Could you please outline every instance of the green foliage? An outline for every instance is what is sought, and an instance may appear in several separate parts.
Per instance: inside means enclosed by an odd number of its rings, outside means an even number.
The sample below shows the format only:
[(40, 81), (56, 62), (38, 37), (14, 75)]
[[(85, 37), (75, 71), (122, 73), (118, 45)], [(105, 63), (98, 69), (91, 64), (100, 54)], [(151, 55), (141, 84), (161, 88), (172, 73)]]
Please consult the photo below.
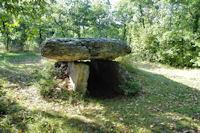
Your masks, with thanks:
[(106, 0), (70, 0), (66, 1), (54, 0), (41, 0), (37, 1), (33, 0), (26, 1), (12, 0), (1, 2), (0, 19), (0, 33), (1, 31), (0, 39), (6, 50), (16, 49), (20, 51), (32, 49), (39, 49), (41, 42), (49, 38), (72, 37), (87, 37), (110, 38), (114, 38), (125, 41), (133, 47), (133, 54), (137, 57), (151, 61), (165, 63), (177, 67), (188, 67), (199, 66), (200, 58), (199, 44), (200, 28), (200, 11), (199, 0), (187, 0), (182, 1), (168, 0), (122, 0), (114, 7)]
[(50, 100), (54, 100), (59, 99), (67, 101), (72, 104), (75, 104), (79, 102), (83, 101), (83, 95), (79, 94), (79, 93), (74, 91), (66, 90), (66, 88), (62, 88), (60, 84), (61, 84), (65, 81), (63, 80), (54, 78), (59, 75), (59, 72), (54, 69), (56, 68), (52, 67), (52, 63), (51, 65), (45, 65), (47, 66), (43, 69), (35, 72), (40, 76), (37, 77), (38, 83), (36, 85), (39, 90), (41, 95), (45, 98)]
[(25, 60), (31, 60), (29, 59), (35, 60), (39, 60), (41, 57), (39, 53), (29, 52), (18, 53), (20, 52), (18, 50), (17, 52), (15, 51), (11, 52), (3, 52), (1, 53), (0, 51), (1, 56), (0, 57), (0, 61), (5, 65), (7, 65), (9, 63), (19, 63)]
[(159, 39), (160, 45), (160, 52), (159, 56), (163, 59), (160, 60), (160, 62), (168, 64), (174, 66), (179, 67), (177, 66), (186, 67), (192, 67), (193, 65), (192, 59), (193, 61), (198, 55), (200, 51), (200, 48), (196, 46), (193, 42), (193, 38), (192, 37), (186, 38), (183, 33), (175, 31), (170, 31), (165, 33), (164, 33), (160, 40)]
[(138, 93), (140, 89), (140, 86), (138, 82), (133, 80), (126, 82), (125, 84), (120, 86), (120, 89), (121, 87), (124, 91), (126, 96), (127, 95), (134, 95)]
[(26, 129), (26, 127), (25, 125), (30, 121), (34, 119), (34, 117), (29, 115), (31, 113), (21, 108), (20, 107), (14, 100), (7, 97), (8, 96), (2, 96), (4, 97), (0, 97), (0, 128), (0, 132), (4, 133), (5, 132), (21, 132)]
[[(16, 0), (7, 0), (5, 1), (1, 1), (0, 4), (0, 8), (1, 8), (0, 12), (0, 16), (1, 20), (7, 20), (8, 18), (12, 18), (13, 16), (17, 16), (21, 14), (27, 15), (31, 16), (35, 18), (38, 18), (38, 12), (44, 12), (45, 6), (47, 4), (48, 4), (46, 0), (41, 0), (37, 1), (33, 0), (26, 1)], [(50, 1), (53, 2), (53, 1), (54, 0)]]
[(6, 93), (4, 92), (3, 87), (4, 86), (0, 85), (0, 115), (3, 114), (4, 114), (8, 111), (7, 106), (8, 108), (8, 102), (6, 97), (4, 97)]
[(194, 63), (199, 55), (200, 49), (195, 43), (194, 40), (195, 36), (189, 36), (180, 31), (164, 31), (163, 33), (162, 29), (160, 32), (156, 33), (152, 32), (144, 31), (137, 36), (135, 38), (133, 45), (133, 49), (134, 49), (136, 53), (140, 54), (141, 58), (156, 62), (155, 61), (177, 67), (190, 67), (194, 66)]
[[(3, 87), (0, 83), (0, 97), (1, 97), (6, 94), (5, 93), (3, 90)], [(0, 81), (2, 82), (1, 79)]]

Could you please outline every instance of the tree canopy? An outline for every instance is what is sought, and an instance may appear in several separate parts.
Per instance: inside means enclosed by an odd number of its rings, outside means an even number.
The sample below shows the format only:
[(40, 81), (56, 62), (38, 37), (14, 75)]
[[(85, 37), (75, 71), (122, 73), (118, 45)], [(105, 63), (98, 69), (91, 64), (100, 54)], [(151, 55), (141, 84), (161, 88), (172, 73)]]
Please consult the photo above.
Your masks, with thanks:
[(184, 0), (180, 1), (172, 0), (122, 0), (113, 7), (109, 0), (27, 0), (10, 0), (0, 1), (0, 29), (1, 47), (5, 47), (7, 50), (12, 49), (17, 49), (21, 50), (28, 49), (39, 48), (40, 43), (45, 40), (50, 38), (69, 37), (87, 37), (110, 38), (114, 38), (125, 41), (127, 43), (133, 48), (133, 53), (137, 59), (138, 57), (152, 61), (156, 61), (176, 66), (200, 66), (200, 20), (200, 0)]

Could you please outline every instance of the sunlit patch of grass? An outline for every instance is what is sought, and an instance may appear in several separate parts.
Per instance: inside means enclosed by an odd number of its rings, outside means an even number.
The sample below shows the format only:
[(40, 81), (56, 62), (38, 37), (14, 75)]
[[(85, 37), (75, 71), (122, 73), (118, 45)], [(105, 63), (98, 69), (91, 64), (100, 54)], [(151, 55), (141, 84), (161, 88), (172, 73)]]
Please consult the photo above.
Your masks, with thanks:
[(197, 68), (193, 69), (189, 68), (185, 68), (179, 69), (165, 65), (161, 64), (158, 64), (146, 62), (134, 62), (132, 59), (132, 55), (128, 56), (124, 57), (126, 58), (121, 59), (124, 65), (125, 63), (132, 71), (132, 67), (137, 68), (144, 71), (150, 72), (154, 74), (159, 74), (165, 76), (165, 77), (177, 82), (178, 82), (192, 88), (200, 90), (200, 78), (199, 80), (200, 74), (200, 70)]
[(21, 62), (25, 63), (23, 62), (29, 61), (40, 60), (41, 57), (39, 53), (28, 52), (22, 53), (15, 53), (5, 52), (1, 52), (0, 55), (0, 61), (5, 61), (9, 63), (16, 64), (20, 64)]

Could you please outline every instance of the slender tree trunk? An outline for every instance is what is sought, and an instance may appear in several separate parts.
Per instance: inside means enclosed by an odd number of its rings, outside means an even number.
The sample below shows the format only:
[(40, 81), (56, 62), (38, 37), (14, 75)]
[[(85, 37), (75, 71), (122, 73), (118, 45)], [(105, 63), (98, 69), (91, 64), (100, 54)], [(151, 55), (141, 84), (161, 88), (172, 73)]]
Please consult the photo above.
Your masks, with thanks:
[(7, 30), (6, 37), (7, 37), (6, 48), (7, 52), (9, 49), (9, 42), (10, 38), (9, 40), (9, 34)]
[[(58, 25), (60, 26), (61, 30), (62, 36), (65, 37), (64, 30), (63, 25), (62, 27), (62, 23), (61, 25), (60, 23), (55, 20), (57, 19), (54, 19), (54, 22)], [(59, 17), (60, 19), (60, 16)]]
[(143, 26), (143, 28), (145, 28), (145, 24), (143, 16), (144, 16), (142, 9), (142, 7), (143, 6), (139, 5), (139, 9), (141, 16), (141, 22)]
[(130, 46), (132, 42), (132, 38), (130, 36), (129, 38), (129, 44)]
[(40, 26), (39, 33), (39, 37), (40, 39), (39, 40), (41, 45), (43, 39), (42, 36), (42, 28)]
[(81, 37), (80, 31), (77, 32), (78, 38), (82, 38)]
[(173, 20), (174, 9), (174, 5), (172, 3), (170, 10), (171, 15), (170, 13), (169, 25), (169, 30), (172, 30)]
[(170, 15), (170, 19), (169, 26), (169, 30), (173, 29), (172, 28), (172, 15)]
[(123, 29), (124, 27), (123, 32), (123, 41), (126, 41), (126, 30), (127, 32), (126, 28), (126, 24), (124, 24), (124, 25)]
[(130, 46), (132, 42), (132, 38), (131, 33), (132, 29), (133, 29), (131, 25), (128, 29), (128, 43)]
[(6, 26), (4, 21), (2, 21), (3, 25), (3, 27), (4, 31), (3, 31), (6, 35), (6, 42), (5, 40), (6, 44), (6, 49), (8, 52), (9, 48), (9, 32), (7, 28), (6, 30)]
[(196, 17), (193, 19), (195, 19), (194, 22), (193, 29), (193, 33), (196, 33), (198, 30), (199, 26), (198, 22), (199, 24), (200, 15), (198, 14), (194, 16)]
[(80, 32), (81, 28), (79, 25), (77, 32), (78, 38), (81, 38), (81, 32), (80, 34), (81, 30)]
[(26, 30), (28, 28), (25, 22), (23, 23), (21, 23), (21, 25), (23, 29), (22, 30), (22, 34), (20, 44), (19, 50), (22, 51), (24, 51), (25, 43), (27, 41), (27, 37)]
[(83, 36), (85, 36), (85, 27), (83, 25)]

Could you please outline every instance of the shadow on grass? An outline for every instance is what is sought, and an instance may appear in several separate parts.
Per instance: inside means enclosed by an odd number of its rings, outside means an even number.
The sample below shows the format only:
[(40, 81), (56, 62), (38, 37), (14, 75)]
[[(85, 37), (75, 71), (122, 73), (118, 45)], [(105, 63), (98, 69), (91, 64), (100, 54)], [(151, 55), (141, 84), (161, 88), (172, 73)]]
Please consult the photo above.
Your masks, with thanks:
[(38, 55), (40, 54), (36, 54), (31, 52), (27, 52), (25, 53), (0, 53), (0, 79), (2, 79), (9, 82), (11, 85), (10, 84), (10, 88), (14, 88), (27, 86), (31, 84), (33, 82), (37, 75), (36, 76), (34, 72), (31, 73), (30, 70), (31, 68), (33, 70), (38, 68), (34, 65), (36, 64), (41, 60), (41, 56)]
[[(121, 123), (124, 127), (124, 131), (131, 132), (140, 130), (144, 132), (163, 132), (161, 131), (170, 132), (181, 132), (186, 131), (190, 132), (193, 131), (198, 132), (200, 127), (200, 91), (194, 88), (191, 88), (182, 84), (169, 79), (161, 75), (155, 74), (134, 68), (132, 67), (129, 71), (131, 72), (135, 80), (139, 81), (142, 86), (142, 89), (138, 97), (122, 97), (118, 100), (117, 98), (104, 100), (98, 100), (103, 106), (105, 110), (105, 117), (111, 121), (118, 123)], [(95, 112), (91, 113), (85, 113), (85, 116), (91, 118), (95, 117)]]
[(8, 68), (1, 68), (0, 71), (0, 76), (1, 76), (3, 80), (8, 81), (9, 81), (10, 84), (9, 84), (8, 88), (15, 88), (22, 87), (30, 85), (33, 81), (33, 80), (35, 77), (34, 75), (22, 73), (23, 72), (18, 72), (21, 70), (17, 69), (19, 70), (16, 69), (15, 71), (15, 68), (11, 68), (7, 67)]
[[(1, 101), (0, 108), (0, 131), (1, 133), (20, 132), (29, 132), (28, 124), (34, 125), (36, 127), (32, 127), (32, 130), (36, 132), (38, 131), (41, 132), (48, 132), (52, 133), (56, 132), (60, 132), (64, 130), (66, 132), (88, 132), (93, 133), (95, 132), (100, 133), (111, 132), (111, 130), (106, 128), (99, 124), (94, 122), (86, 122), (83, 120), (79, 118), (73, 117), (70, 118), (66, 116), (61, 116), (60, 113), (56, 113), (56, 112), (51, 113), (39, 110), (34, 110), (34, 111), (26, 109), (23, 108), (16, 103), (14, 102), (10, 102), (13, 100), (9, 99), (5, 100), (4, 98), (4, 102)], [(61, 122), (63, 124), (61, 124), (57, 122)], [(50, 120), (53, 119), (53, 121)]]
[(6, 87), (11, 88), (21, 88), (26, 86), (30, 86), (34, 81), (35, 83), (35, 79), (37, 78), (37, 75), (33, 72), (31, 72), (25, 69), (28, 69), (28, 67), (34, 67), (33, 65), (29, 65), (27, 68), (27, 66), (20, 68), (11, 67), (11, 66), (4, 64), (4, 68), (0, 68), (0, 75), (1, 79), (6, 80), (4, 81), (9, 81), (9, 85)]
[(5, 61), (9, 63), (16, 64), (20, 64), (33, 63), (37, 63), (41, 58), (40, 54), (38, 53), (31, 52), (17, 53), (11, 53), (3, 52), (5, 53), (0, 53), (0, 62), (3, 61)]
[(31, 117), (27, 117), (27, 113), (25, 109), (19, 106), (16, 102), (4, 95), (0, 95), (0, 132), (3, 133), (8, 133), (12, 132), (21, 131), (27, 130), (27, 125), (26, 127), (27, 122), (30, 118)]
[[(9, 121), (0, 126), (0, 132), (9, 132), (14, 127), (19, 130), (28, 131), (27, 126), (30, 120), (32, 124), (37, 123), (38, 121), (34, 120), (37, 114), (43, 114), (39, 119), (45, 118), (57, 120), (62, 122), (62, 125), (56, 124), (53, 122), (48, 125), (44, 122), (39, 123), (41, 126), (39, 130), (43, 130), (47, 129), (51, 130), (53, 126), (55, 130), (62, 128), (65, 129), (67, 126), (67, 129), (77, 132), (115, 132), (139, 132), (137, 131), (146, 132), (182, 132), (186, 131), (191, 132), (198, 132), (200, 127), (200, 91), (169, 79), (161, 75), (155, 74), (134, 68), (132, 65), (128, 65), (126, 66), (129, 71), (133, 76), (134, 80), (138, 81), (142, 87), (142, 89), (137, 97), (118, 97), (111, 99), (95, 99), (89, 100), (89, 104), (92, 103), (102, 106), (102, 109), (82, 109), (81, 116), (90, 120), (96, 120), (91, 122), (85, 121), (79, 118), (63, 116), (60, 114), (44, 112), (45, 111), (30, 111), (21, 107), (16, 103), (10, 103), (7, 109), (7, 104), (3, 105), (1, 101), (2, 108), (5, 108), (5, 110), (0, 117), (0, 122), (5, 121)], [(5, 77), (4, 79), (9, 81), (13, 83), (19, 83), (20, 77), (26, 77), (31, 78), (24, 81), (26, 83), (30, 83), (34, 75), (30, 75), (22, 73), (21, 72), (17, 73), (18, 69), (7, 66), (7, 67), (0, 69), (0, 72), (5, 72), (5, 76), (0, 73), (0, 75)], [(11, 79), (10, 75), (14, 75)]]
[(59, 121), (62, 121), (63, 124), (62, 125), (63, 127), (67, 127), (69, 129), (67, 130), (78, 132), (86, 132), (95, 133), (93, 132), (102, 133), (111, 132), (111, 129), (106, 128), (99, 124), (94, 122), (86, 122), (77, 117), (76, 119), (76, 117), (72, 117), (70, 118), (65, 116), (61, 116), (59, 113), (55, 114), (53, 114), (46, 112), (42, 112), (43, 117), (47, 117), (53, 119), (55, 119)]

